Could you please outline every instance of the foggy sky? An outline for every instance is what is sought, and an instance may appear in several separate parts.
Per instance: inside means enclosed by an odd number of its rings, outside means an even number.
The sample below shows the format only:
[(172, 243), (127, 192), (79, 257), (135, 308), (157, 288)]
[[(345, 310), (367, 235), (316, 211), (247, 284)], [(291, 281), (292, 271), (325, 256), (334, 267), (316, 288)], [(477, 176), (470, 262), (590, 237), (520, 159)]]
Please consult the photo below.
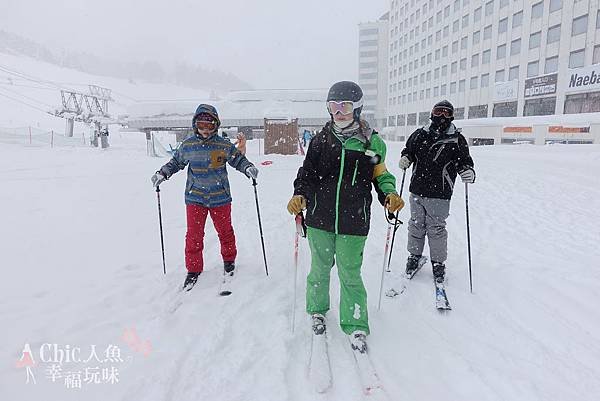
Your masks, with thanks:
[(296, 1), (274, 0), (218, 0), (214, 1), (164, 0), (0, 0), (0, 29), (19, 34), (54, 49), (83, 50), (105, 58), (146, 61), (157, 60), (167, 68), (184, 61), (233, 73), (256, 88), (325, 88), (335, 81), (345, 79), (357, 79), (358, 23), (376, 20), (386, 11), (388, 0), (312, 0)]

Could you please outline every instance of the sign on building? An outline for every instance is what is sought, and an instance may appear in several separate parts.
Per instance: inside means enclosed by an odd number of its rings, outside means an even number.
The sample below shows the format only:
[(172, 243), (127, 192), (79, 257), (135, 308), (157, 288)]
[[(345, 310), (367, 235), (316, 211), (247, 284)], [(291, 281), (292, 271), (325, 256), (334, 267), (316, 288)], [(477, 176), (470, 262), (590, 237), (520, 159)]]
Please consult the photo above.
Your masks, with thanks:
[(517, 99), (518, 95), (518, 80), (511, 80), (511, 81), (495, 83), (494, 88), (494, 96), (493, 98), (494, 102), (498, 102)]
[(570, 92), (594, 89), (600, 89), (600, 65), (591, 65), (591, 66), (574, 69), (569, 70), (568, 81), (564, 92)]
[(557, 87), (557, 73), (536, 77), (525, 80), (524, 95), (525, 98), (537, 96), (553, 94), (556, 93)]

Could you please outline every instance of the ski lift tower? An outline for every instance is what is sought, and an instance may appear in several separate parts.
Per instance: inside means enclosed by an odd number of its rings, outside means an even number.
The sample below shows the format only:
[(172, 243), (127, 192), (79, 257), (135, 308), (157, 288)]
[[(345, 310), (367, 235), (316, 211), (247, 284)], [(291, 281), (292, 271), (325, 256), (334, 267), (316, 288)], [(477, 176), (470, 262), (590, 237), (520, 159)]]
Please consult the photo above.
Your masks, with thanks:
[(79, 121), (90, 124), (94, 124), (96, 132), (100, 132), (100, 127), (102, 122), (111, 119), (108, 109), (110, 101), (113, 101), (110, 89), (94, 85), (88, 85), (89, 93), (85, 93), (69, 90), (61, 90), (62, 110), (57, 110), (54, 115), (67, 119), (65, 136), (69, 137), (73, 137), (73, 131), (74, 121)]

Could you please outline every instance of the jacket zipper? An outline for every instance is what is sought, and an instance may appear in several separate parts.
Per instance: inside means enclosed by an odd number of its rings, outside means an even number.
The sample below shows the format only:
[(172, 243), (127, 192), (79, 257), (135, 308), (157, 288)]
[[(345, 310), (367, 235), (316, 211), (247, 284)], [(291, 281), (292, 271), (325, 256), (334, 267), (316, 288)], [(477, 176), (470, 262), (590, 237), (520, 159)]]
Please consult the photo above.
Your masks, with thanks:
[(341, 153), (340, 170), (338, 180), (336, 195), (335, 223), (335, 234), (339, 234), (339, 203), (341, 186), (344, 169), (345, 161), (345, 145), (343, 142), (341, 145)]
[(354, 172), (353, 174), (352, 185), (353, 186), (355, 185), (357, 173), (358, 167), (358, 160), (356, 160)]

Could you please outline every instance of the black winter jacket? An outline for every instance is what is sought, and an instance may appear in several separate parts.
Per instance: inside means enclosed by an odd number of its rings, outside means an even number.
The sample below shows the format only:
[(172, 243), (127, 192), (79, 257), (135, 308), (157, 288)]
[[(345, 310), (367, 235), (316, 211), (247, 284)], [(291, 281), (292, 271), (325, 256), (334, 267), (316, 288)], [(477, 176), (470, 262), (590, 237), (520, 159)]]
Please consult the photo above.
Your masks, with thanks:
[[(294, 185), (294, 195), (304, 195), (307, 201), (306, 224), (311, 227), (338, 234), (366, 236), (369, 230), (372, 198), (371, 191), (374, 186), (383, 205), (386, 194), (395, 192), (395, 177), (385, 170), (384, 162), (386, 149), (385, 144), (376, 132), (367, 127), (362, 134), (356, 135), (342, 143), (332, 131), (329, 122), (311, 141), (302, 167), (300, 167)], [(374, 173), (377, 165), (383, 172), (374, 180)]]
[(412, 175), (409, 189), (411, 193), (424, 197), (432, 198), (447, 199), (451, 198), (457, 173), (474, 166), (473, 161), (469, 153), (467, 141), (457, 128), (452, 123), (447, 131), (441, 133), (432, 129), (430, 125), (417, 129), (408, 139), (401, 155), (406, 156), (412, 161)]

